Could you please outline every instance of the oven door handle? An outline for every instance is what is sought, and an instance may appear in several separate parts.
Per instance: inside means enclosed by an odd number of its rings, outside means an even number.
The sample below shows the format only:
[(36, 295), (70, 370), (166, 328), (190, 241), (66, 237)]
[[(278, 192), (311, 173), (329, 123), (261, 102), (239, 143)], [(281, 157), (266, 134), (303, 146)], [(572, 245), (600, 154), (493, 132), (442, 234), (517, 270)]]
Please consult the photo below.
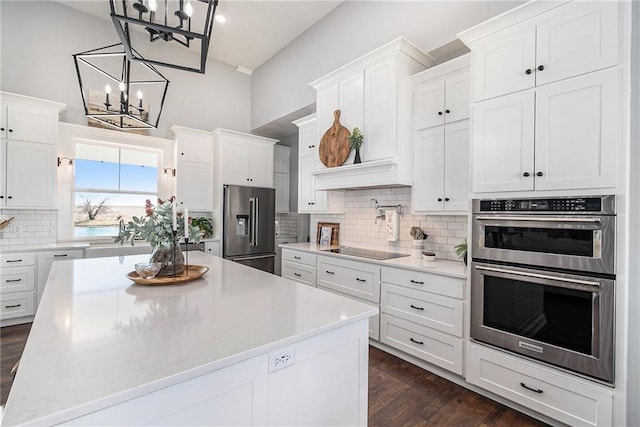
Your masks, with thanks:
[(596, 281), (591, 281), (576, 279), (548, 275), (536, 273), (523, 272), (499, 268), (480, 266), (475, 266), (475, 269), (493, 272), (509, 274), (555, 281), (565, 282), (575, 284), (601, 288), (601, 284)]
[(602, 222), (600, 218), (580, 218), (564, 217), (560, 218), (556, 217), (538, 217), (533, 215), (531, 216), (477, 216), (475, 220), (490, 220), (513, 221), (547, 222), (561, 222), (584, 223), (600, 223)]

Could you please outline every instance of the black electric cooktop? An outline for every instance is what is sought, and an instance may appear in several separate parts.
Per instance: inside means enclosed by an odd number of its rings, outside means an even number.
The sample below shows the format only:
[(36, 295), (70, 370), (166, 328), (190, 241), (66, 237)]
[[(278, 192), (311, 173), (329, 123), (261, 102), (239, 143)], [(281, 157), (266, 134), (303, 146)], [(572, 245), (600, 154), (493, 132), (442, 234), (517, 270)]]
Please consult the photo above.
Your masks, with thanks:
[(384, 260), (409, 256), (405, 254), (387, 252), (376, 250), (372, 250), (360, 248), (348, 247), (340, 247), (342, 248), (327, 249), (323, 249), (322, 251), (342, 254), (346, 255), (378, 260)]

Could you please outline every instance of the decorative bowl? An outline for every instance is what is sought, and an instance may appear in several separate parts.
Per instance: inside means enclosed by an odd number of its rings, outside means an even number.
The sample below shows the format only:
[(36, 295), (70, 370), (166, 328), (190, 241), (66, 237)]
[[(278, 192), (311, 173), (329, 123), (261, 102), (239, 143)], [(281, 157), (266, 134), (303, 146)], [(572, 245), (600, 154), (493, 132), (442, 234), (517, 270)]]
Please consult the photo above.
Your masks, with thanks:
[(146, 279), (151, 279), (155, 277), (162, 267), (162, 263), (158, 262), (145, 262), (143, 263), (139, 263), (135, 264), (135, 270), (139, 277)]
[(422, 252), (422, 260), (428, 262), (435, 261), (436, 255), (434, 252)]

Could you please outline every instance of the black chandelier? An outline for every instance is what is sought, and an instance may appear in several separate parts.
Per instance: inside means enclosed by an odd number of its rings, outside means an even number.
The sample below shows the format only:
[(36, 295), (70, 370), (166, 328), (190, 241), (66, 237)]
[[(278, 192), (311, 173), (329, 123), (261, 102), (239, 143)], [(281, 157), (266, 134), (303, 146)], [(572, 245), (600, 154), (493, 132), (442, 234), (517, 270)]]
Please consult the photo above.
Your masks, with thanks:
[[(142, 62), (194, 72), (204, 73), (215, 13), (219, 0), (192, 0), (161, 0), (110, 0), (111, 18), (129, 59), (133, 61)], [(171, 63), (160, 60), (161, 49), (153, 48), (152, 43), (159, 40), (166, 41), (173, 41), (190, 48), (196, 41), (200, 41), (200, 55), (198, 60), (187, 55), (182, 55)], [(145, 33), (149, 35), (148, 39), (142, 36)], [(144, 58), (137, 53), (142, 51)]]
[[(164, 103), (169, 82), (155, 67), (143, 62), (133, 62), (129, 60), (122, 44), (118, 43), (113, 45), (91, 50), (73, 55), (86, 116), (110, 127), (127, 130), (157, 128)], [(136, 96), (134, 101), (130, 95)]]

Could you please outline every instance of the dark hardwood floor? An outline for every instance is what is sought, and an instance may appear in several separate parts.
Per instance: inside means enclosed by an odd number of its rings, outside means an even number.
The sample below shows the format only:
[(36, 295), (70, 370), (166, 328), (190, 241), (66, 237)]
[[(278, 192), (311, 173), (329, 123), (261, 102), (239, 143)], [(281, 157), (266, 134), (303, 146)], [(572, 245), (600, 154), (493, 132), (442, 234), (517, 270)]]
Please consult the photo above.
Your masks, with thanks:
[[(545, 424), (457, 385), (374, 347), (370, 347), (369, 378), (369, 412), (368, 425), (372, 427), (421, 426), (545, 426)], [(1, 382), (0, 405), (6, 402), (12, 381), (11, 369), (22, 353), (32, 324), (23, 324), (0, 329), (0, 347), (1, 353), (0, 370)]]

